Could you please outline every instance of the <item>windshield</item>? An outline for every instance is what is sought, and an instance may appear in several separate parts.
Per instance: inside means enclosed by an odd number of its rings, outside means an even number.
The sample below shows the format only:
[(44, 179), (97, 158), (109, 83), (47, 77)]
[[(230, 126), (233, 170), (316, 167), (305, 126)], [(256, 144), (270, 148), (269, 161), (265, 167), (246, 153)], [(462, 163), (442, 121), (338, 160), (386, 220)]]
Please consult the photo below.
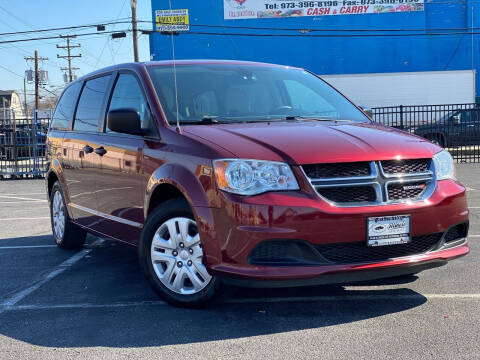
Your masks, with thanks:
[[(218, 122), (268, 121), (297, 118), (312, 118), (316, 120), (346, 120), (358, 122), (369, 122), (368, 118), (343, 96), (322, 80), (306, 71), (285, 67), (254, 65), (222, 64), (180, 64), (176, 66), (178, 94), (178, 116), (181, 123), (196, 123), (207, 120)], [(169, 123), (174, 125), (176, 118), (175, 82), (172, 66), (149, 66), (148, 70)]]

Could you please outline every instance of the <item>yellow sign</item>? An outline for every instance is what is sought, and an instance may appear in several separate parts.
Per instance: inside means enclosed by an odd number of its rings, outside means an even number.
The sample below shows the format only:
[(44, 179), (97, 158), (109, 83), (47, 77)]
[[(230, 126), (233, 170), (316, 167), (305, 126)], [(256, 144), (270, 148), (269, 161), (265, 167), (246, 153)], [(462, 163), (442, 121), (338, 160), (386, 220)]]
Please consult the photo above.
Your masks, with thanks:
[(156, 10), (156, 30), (160, 32), (166, 31), (168, 32), (185, 31), (189, 31), (189, 18), (188, 9), (174, 9), (170, 10)]

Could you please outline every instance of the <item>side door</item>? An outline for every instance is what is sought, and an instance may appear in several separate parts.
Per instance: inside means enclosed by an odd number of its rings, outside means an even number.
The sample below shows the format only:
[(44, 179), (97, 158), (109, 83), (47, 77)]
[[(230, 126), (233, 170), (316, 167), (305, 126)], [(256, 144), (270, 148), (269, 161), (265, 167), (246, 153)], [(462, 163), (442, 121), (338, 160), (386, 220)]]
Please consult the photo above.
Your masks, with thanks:
[(475, 108), (471, 110), (470, 109), (471, 113), (470, 121), (467, 125), (466, 130), (467, 145), (476, 145), (480, 144), (480, 110), (479, 108)]
[(463, 145), (465, 135), (464, 126), (465, 121), (469, 115), (468, 111), (464, 110), (460, 110), (455, 112), (444, 122), (443, 127), (443, 131), (445, 138), (447, 146), (456, 146)]
[(65, 89), (60, 98), (55, 108), (48, 132), (46, 144), (46, 153), (48, 166), (55, 168), (60, 171), (59, 176), (59, 180), (63, 189), (64, 195), (67, 199), (69, 194), (67, 184), (65, 180), (63, 169), (58, 169), (59, 164), (63, 164), (64, 151), (63, 144), (63, 139), (66, 133), (70, 131), (71, 129), (74, 113), (78, 99), (82, 86), (82, 82), (74, 82)]
[(134, 72), (120, 71), (117, 75), (107, 109), (104, 127), (104, 131), (99, 140), (101, 146), (104, 150), (104, 154), (101, 158), (101, 169), (97, 174), (97, 209), (106, 218), (94, 225), (94, 230), (114, 237), (120, 240), (132, 243), (138, 242), (144, 221), (143, 208), (144, 204), (145, 180), (142, 169), (143, 149), (145, 142), (143, 136), (117, 133), (109, 129), (107, 121), (109, 111), (113, 110), (128, 109), (134, 110), (139, 114), (144, 135), (148, 138), (155, 138), (158, 134), (156, 129), (153, 125), (150, 109), (143, 90)]
[(86, 227), (92, 228), (93, 224), (102, 219), (97, 212), (96, 188), (97, 177), (101, 170), (101, 156), (94, 152), (101, 146), (99, 133), (105, 109), (107, 94), (111, 85), (111, 73), (86, 80), (83, 85), (73, 121), (73, 129), (65, 134), (63, 144), (63, 167), (68, 189), (68, 198), (66, 199), (70, 213), (76, 223)]

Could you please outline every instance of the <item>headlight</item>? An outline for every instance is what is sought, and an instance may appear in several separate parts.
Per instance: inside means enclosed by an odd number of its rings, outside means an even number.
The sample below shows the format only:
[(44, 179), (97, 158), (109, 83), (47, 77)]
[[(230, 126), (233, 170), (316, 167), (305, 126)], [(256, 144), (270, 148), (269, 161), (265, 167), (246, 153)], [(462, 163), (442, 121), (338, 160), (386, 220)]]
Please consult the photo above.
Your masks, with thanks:
[(453, 159), (449, 152), (444, 150), (434, 155), (434, 160), (437, 180), (455, 179), (455, 172)]
[(299, 186), (291, 169), (287, 164), (279, 162), (239, 159), (222, 159), (213, 161), (217, 183), (220, 189), (231, 193), (243, 195), (254, 195), (270, 191), (293, 190), (298, 190)]

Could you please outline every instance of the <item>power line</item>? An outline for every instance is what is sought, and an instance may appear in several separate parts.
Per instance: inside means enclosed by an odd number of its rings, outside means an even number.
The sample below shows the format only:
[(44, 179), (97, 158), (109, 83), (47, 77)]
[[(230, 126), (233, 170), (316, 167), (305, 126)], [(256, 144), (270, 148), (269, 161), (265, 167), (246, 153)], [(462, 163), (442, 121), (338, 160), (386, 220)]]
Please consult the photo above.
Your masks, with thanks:
[(10, 73), (23, 79), (24, 77), (23, 75), (19, 75), (19, 74), (14, 72), (7, 68), (1, 65), (0, 64), (0, 68), (1, 68)]
[[(293, 31), (305, 33), (312, 32), (401, 32), (446, 31), (457, 31), (480, 30), (480, 27), (448, 28), (413, 28), (409, 29), (395, 28), (379, 28), (373, 29), (371, 28), (367, 29), (355, 28), (349, 29), (343, 28), (339, 29), (331, 28), (313, 28), (305, 27), (301, 28), (269, 27), (242, 26), (234, 25), (224, 25), (202, 24), (189, 24), (190, 27), (220, 28), (229, 29), (257, 30), (278, 31)], [(149, 20), (138, 20), (139, 23), (144, 23), (157, 24), (156, 22)], [(170, 25), (172, 24), (159, 22), (158, 24)]]
[(46, 32), (60, 31), (65, 30), (69, 30), (85, 28), (89, 28), (96, 27), (100, 25), (105, 25), (124, 24), (128, 24), (131, 22), (129, 21), (115, 21), (111, 22), (106, 22), (95, 24), (82, 25), (63, 27), (45, 29), (41, 29), (25, 31), (20, 31), (5, 33), (0, 33), (0, 36), (5, 36), (20, 35), (33, 33)]
[[(178, 35), (201, 35), (224, 36), (234, 36), (257, 37), (285, 37), (308, 38), (346, 38), (375, 37), (412, 37), (417, 36), (421, 37), (426, 36), (441, 36), (464, 35), (480, 35), (480, 32), (445, 32), (435, 33), (431, 32), (427, 33), (395, 34), (284, 34), (250, 33), (229, 33), (207, 32), (200, 32), (190, 31), (188, 32), (179, 32)], [(144, 32), (148, 34), (149, 30), (142, 30)]]
[[(463, 31), (441, 32), (414, 33), (376, 34), (310, 34), (306, 33), (296, 34), (282, 34), (260, 33), (234, 33), (204, 32), (190, 31), (188, 32), (181, 32), (180, 35), (201, 35), (224, 36), (235, 36), (258, 37), (299, 37), (303, 38), (316, 37), (322, 38), (365, 37), (401, 37), (424, 36), (441, 36), (464, 35), (480, 35), (480, 32)], [(0, 44), (7, 44), (21, 42), (35, 41), (62, 38), (58, 34), (57, 36), (53, 36), (33, 38), (0, 41)], [(111, 34), (121, 32), (132, 32), (131, 28), (124, 30), (120, 30), (97, 33), (98, 32), (75, 34), (76, 37), (95, 35)], [(139, 31), (148, 34), (153, 32), (152, 30), (144, 29)]]
[[(96, 68), (101, 61), (100, 59), (102, 58), (103, 54), (108, 43), (109, 39), (107, 38), (101, 51), (94, 68)], [(124, 0), (122, 4), (119, 12), (117, 16), (117, 18), (119, 18), (125, 6), (127, 0)], [(114, 24), (113, 28), (117, 27)]]
[(0, 5), (0, 9), (2, 9), (5, 13), (9, 14), (12, 18), (14, 18), (21, 23), (22, 23), (27, 26), (31, 28), (33, 28), (33, 25), (25, 21), (9, 11), (1, 6)]
[[(61, 35), (57, 35), (55, 36), (50, 36), (34, 38), (17, 39), (13, 40), (8, 40), (0, 41), (0, 44), (5, 44), (21, 42), (35, 41), (53, 39), (57, 39), (61, 38)], [(120, 32), (118, 31), (103, 31), (100, 33), (96, 32), (86, 33), (75, 34), (76, 37), (94, 35), (112, 34), (113, 33)], [(124, 32), (130, 31), (132, 30), (121, 30)]]

